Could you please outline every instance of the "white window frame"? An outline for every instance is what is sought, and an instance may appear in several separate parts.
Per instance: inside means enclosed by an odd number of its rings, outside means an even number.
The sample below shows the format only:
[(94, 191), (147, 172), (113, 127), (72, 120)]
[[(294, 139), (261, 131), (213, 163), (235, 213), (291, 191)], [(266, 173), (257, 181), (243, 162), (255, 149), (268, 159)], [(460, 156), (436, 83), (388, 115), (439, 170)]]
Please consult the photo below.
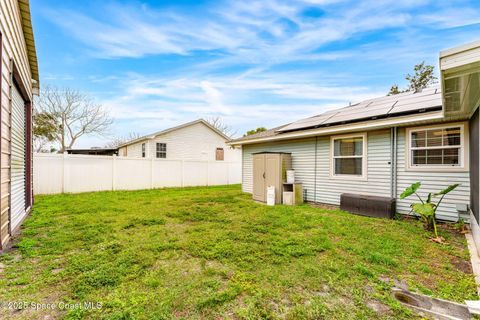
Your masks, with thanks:
[[(167, 157), (167, 143), (163, 142), (156, 142), (155, 145), (155, 157), (158, 159), (166, 159)], [(158, 146), (161, 144), (165, 145), (165, 151), (159, 151), (158, 148)], [(161, 153), (164, 153), (165, 157), (159, 157), (160, 152)]]
[[(468, 171), (469, 167), (469, 155), (468, 124), (467, 122), (462, 122), (458, 123), (450, 123), (435, 125), (416, 127), (411, 127), (406, 129), (406, 137), (405, 141), (406, 159), (405, 163), (407, 171), (441, 172), (459, 172)], [(459, 126), (460, 130), (460, 140), (459, 165), (455, 166), (449, 165), (413, 165), (411, 141), (412, 141), (412, 133), (418, 131), (433, 129), (443, 129), (454, 128)], [(432, 149), (442, 149), (445, 147), (441, 146), (439, 147), (429, 147)], [(429, 149), (427, 148), (419, 148), (422, 149)]]
[(141, 156), (142, 158), (146, 158), (146, 143), (142, 143), (141, 146)]
[[(367, 180), (368, 174), (368, 156), (367, 152), (368, 148), (367, 132), (358, 133), (343, 135), (331, 136), (330, 141), (330, 179), (353, 180)], [(341, 139), (345, 139), (348, 138), (362, 138), (362, 175), (342, 174), (335, 174), (335, 158), (347, 158), (348, 156), (339, 157), (335, 157), (334, 152), (334, 144), (335, 140)], [(357, 158), (359, 156), (350, 156), (353, 158)]]

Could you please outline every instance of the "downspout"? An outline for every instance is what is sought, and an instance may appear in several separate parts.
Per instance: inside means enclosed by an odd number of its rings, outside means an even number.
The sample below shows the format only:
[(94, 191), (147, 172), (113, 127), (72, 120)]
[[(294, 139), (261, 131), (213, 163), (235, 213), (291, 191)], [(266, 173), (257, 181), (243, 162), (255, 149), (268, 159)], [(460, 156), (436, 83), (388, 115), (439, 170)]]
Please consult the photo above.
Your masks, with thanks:
[(393, 182), (394, 178), (394, 127), (391, 128), (390, 137), (390, 163), (389, 161), (390, 167), (390, 197), (393, 198), (394, 196), (394, 180)]
[(391, 153), (390, 157), (391, 163), (390, 161), (391, 166), (390, 189), (391, 187), (390, 193), (392, 198), (396, 198), (397, 196), (397, 149), (398, 147), (397, 142), (397, 138), (398, 128), (396, 127), (392, 127), (391, 130)]
[(314, 170), (314, 193), (313, 202), (316, 202), (317, 181), (317, 156), (318, 140), (318, 136), (316, 136), (315, 139), (315, 153)]

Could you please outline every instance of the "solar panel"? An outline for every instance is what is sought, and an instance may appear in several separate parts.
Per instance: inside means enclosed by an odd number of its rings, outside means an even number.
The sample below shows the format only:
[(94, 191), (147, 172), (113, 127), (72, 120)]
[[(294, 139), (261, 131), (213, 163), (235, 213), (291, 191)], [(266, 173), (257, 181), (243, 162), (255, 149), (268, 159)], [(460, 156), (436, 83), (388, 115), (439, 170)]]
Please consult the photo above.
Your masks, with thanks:
[(392, 107), (393, 107), (394, 103), (386, 103), (378, 105), (374, 107), (370, 106), (360, 110), (351, 110), (340, 112), (326, 121), (325, 124), (329, 124), (354, 120), (369, 118), (377, 116), (381, 116), (387, 114)]
[(442, 100), (439, 88), (434, 86), (425, 89), (420, 92), (415, 93), (409, 92), (396, 95), (382, 97), (366, 100), (357, 104), (335, 110), (332, 110), (319, 115), (304, 119), (299, 120), (277, 130), (275, 132), (282, 132), (310, 128), (337, 123), (347, 122), (356, 120), (369, 119), (376, 117), (413, 112), (417, 110), (429, 109), (438, 107), (442, 105)]

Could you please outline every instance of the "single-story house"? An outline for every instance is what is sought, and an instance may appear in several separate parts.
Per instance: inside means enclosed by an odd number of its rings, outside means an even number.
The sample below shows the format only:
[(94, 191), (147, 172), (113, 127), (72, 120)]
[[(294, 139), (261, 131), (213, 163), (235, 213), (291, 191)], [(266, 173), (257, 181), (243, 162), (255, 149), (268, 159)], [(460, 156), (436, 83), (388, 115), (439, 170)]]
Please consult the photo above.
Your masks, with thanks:
[(227, 143), (230, 139), (229, 137), (203, 119), (199, 119), (194, 121), (170, 128), (130, 141), (119, 146), (118, 156), (123, 157), (128, 157), (149, 158), (182, 160), (236, 161), (240, 162), (241, 156), (241, 149), (230, 147)]
[(39, 85), (39, 77), (36, 53), (28, 0), (1, 0), (0, 5), (0, 39), (1, 49), (0, 58), (1, 62), (0, 99), (1, 103), (0, 122), (1, 142), (0, 165), (0, 249), (4, 249), (8, 243), (12, 235), (17, 231), (31, 209), (33, 201), (32, 178), (32, 96), (38, 93)]
[(437, 214), (440, 219), (452, 221), (470, 217), (470, 222), (478, 231), (479, 211), (479, 123), (480, 87), (480, 41), (440, 52), (441, 84), (416, 92), (410, 92), (372, 99), (287, 124), (259, 133), (231, 141), (232, 146), (242, 146), (242, 187), (245, 192), (253, 193), (254, 187), (254, 174), (265, 180), (265, 171), (254, 170), (253, 154), (265, 152), (281, 152), (291, 154), (291, 165), (295, 172), (296, 180), (303, 184), (306, 200), (319, 203), (339, 205), (341, 193), (362, 194), (395, 198), (397, 202), (397, 212), (404, 214), (410, 213), (410, 203), (416, 199), (400, 200), (399, 196), (406, 187), (417, 181), (422, 181), (422, 190), (436, 192), (453, 183), (460, 183), (459, 187), (446, 197)]

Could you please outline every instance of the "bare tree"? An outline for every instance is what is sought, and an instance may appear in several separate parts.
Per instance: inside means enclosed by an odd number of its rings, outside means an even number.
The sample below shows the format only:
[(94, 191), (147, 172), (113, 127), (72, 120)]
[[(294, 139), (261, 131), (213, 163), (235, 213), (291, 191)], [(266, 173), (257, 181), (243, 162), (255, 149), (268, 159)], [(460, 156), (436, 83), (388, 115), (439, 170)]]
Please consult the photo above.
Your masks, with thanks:
[(77, 90), (68, 88), (60, 89), (56, 87), (49, 86), (45, 86), (40, 95), (37, 103), (37, 107), (39, 112), (48, 114), (55, 119), (55, 122), (59, 124), (58, 130), (54, 133), (55, 139), (60, 145), (60, 152), (64, 152), (67, 148), (72, 148), (76, 141), (83, 135), (105, 135), (113, 121), (109, 114), (101, 105), (96, 103), (88, 96)]
[(130, 132), (127, 136), (118, 137), (114, 137), (110, 142), (105, 145), (106, 148), (115, 148), (122, 144), (123, 144), (132, 140), (134, 140), (139, 138), (142, 136), (138, 133), (134, 132)]
[(207, 122), (215, 128), (223, 133), (227, 136), (229, 137), (233, 137), (237, 132), (234, 128), (226, 124), (221, 117), (215, 116), (217, 117), (210, 117), (206, 119)]

